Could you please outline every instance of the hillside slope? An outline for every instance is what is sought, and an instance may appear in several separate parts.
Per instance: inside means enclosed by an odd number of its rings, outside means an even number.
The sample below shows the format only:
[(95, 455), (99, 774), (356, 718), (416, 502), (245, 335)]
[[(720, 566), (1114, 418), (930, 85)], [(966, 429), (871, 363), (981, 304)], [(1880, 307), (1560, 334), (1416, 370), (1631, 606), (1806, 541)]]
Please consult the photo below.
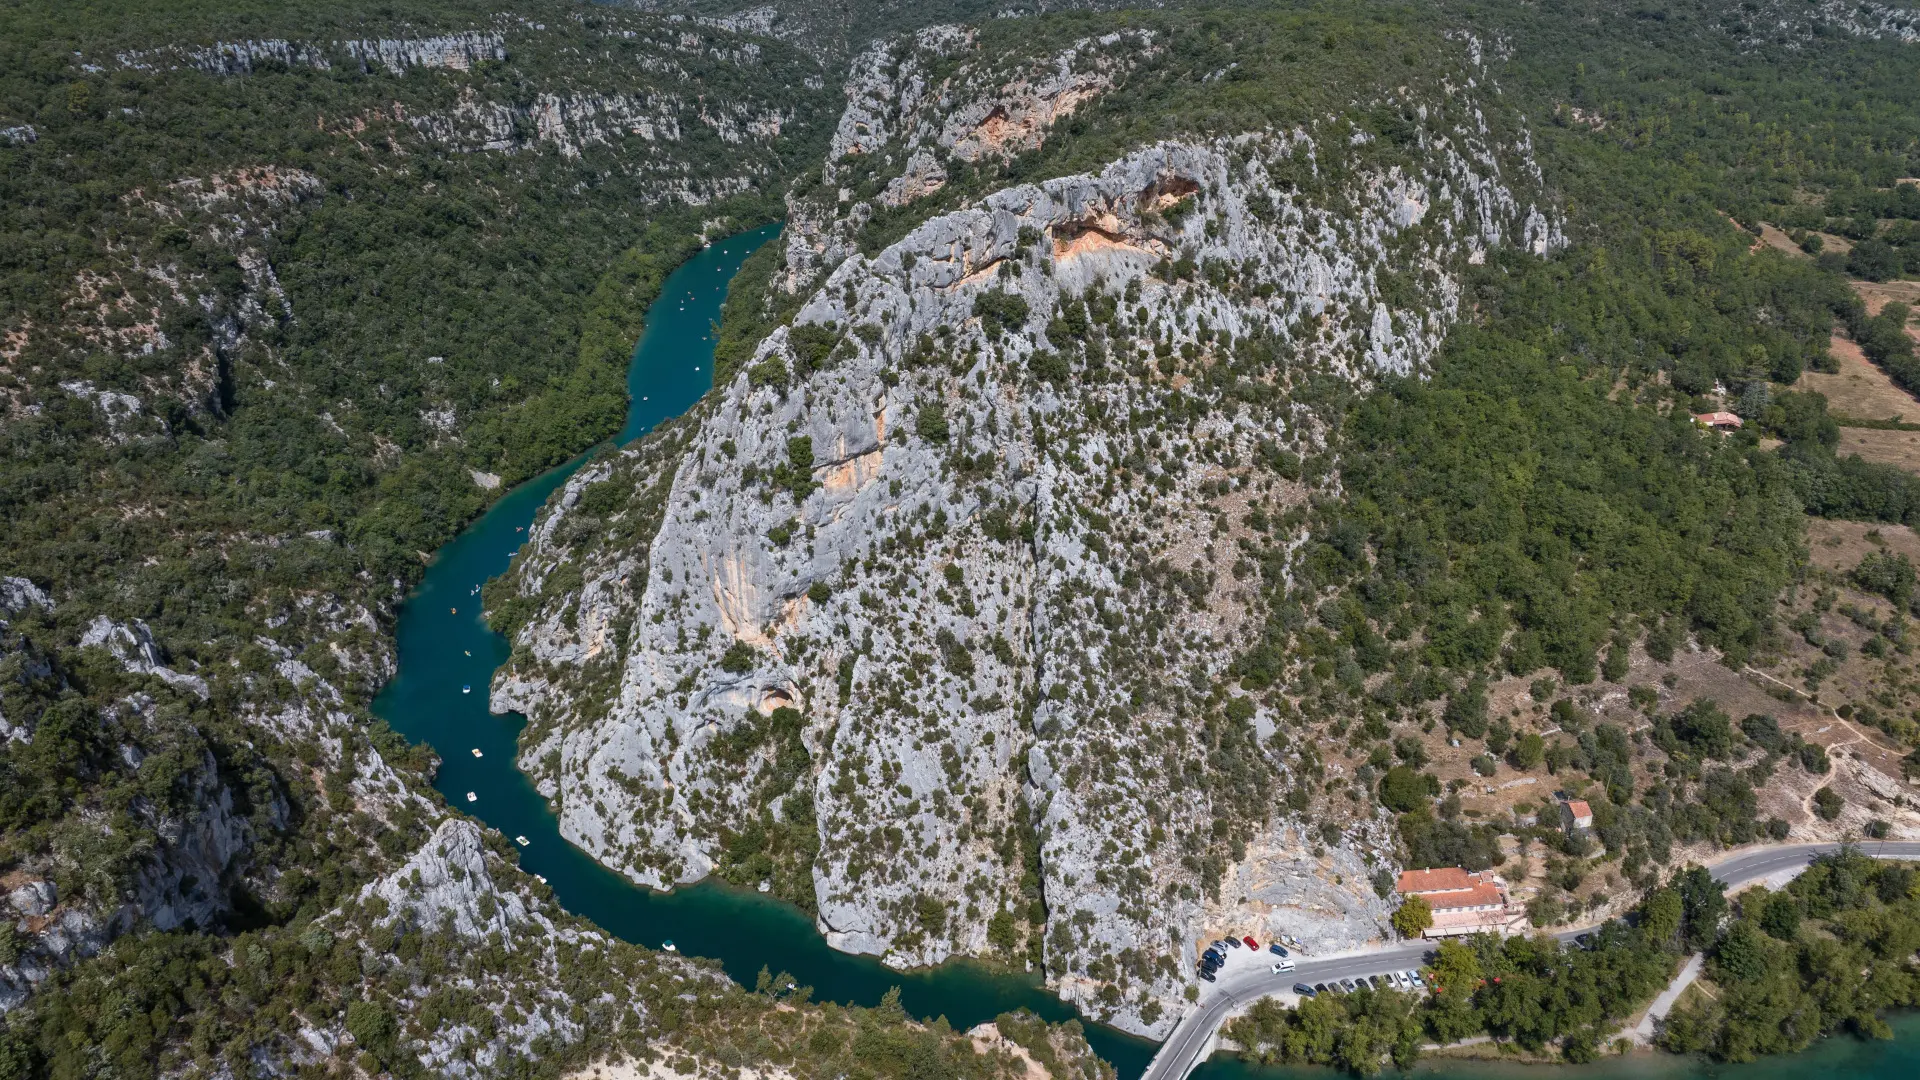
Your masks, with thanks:
[[(523, 762), (559, 806), (565, 835), (638, 881), (661, 888), (714, 873), (767, 884), (813, 911), (834, 945), (909, 967), (963, 955), (1030, 956), (1063, 993), (1132, 1031), (1163, 1032), (1185, 985), (1184, 943), (1215, 922), (1287, 928), (1334, 948), (1378, 938), (1387, 911), (1370, 878), (1395, 860), (1390, 832), (1364, 819), (1329, 841), (1277, 799), (1317, 769), (1312, 749), (1276, 743), (1274, 705), (1233, 688), (1229, 669), (1265, 617), (1241, 544), (1250, 517), (1281, 521), (1335, 481), (1300, 472), (1327, 444), (1326, 379), (1345, 384), (1424, 368), (1458, 312), (1460, 271), (1503, 245), (1545, 254), (1562, 243), (1516, 117), (1489, 126), (1464, 47), (1449, 51), (1459, 65), (1302, 126), (1157, 142), (1090, 171), (1007, 188), (926, 220), (871, 256), (850, 250), (875, 204), (796, 204), (783, 279), (808, 297), (686, 426), (579, 475), (541, 523), (512, 580), (536, 604), (495, 687), (495, 708), (529, 715)], [(1052, 122), (1020, 123), (1093, 100), (1168, 49), (1150, 32), (1081, 40), (1038, 81), (1020, 71), (971, 107), (926, 74), (935, 62), (981, 49), (960, 29), (927, 31), (855, 63), (824, 183), (876, 192), (873, 203), (911, 208), (914, 188), (886, 176), (924, 174), (933, 151), (960, 167), (1037, 148)], [(916, 101), (942, 101), (942, 128), (914, 116)]]

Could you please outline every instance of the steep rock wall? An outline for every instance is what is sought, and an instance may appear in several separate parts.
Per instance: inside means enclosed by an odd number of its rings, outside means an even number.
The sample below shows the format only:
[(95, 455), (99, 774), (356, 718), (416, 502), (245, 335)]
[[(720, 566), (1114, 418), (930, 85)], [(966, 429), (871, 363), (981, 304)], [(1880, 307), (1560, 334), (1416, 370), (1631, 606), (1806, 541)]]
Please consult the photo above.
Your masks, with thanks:
[[(1359, 820), (1330, 838), (1290, 817), (1278, 796), (1325, 767), (1277, 733), (1287, 702), (1241, 694), (1226, 671), (1255, 614), (1234, 536), (1245, 516), (1282, 512), (1306, 498), (1298, 462), (1322, 447), (1326, 385), (1419, 370), (1458, 314), (1460, 271), (1497, 245), (1545, 251), (1562, 243), (1550, 215), (1525, 194), (1538, 181), (1524, 145), (1496, 146), (1471, 101), (1419, 115), (1413, 163), (1345, 125), (1148, 146), (1095, 173), (1011, 188), (925, 223), (874, 257), (843, 257), (792, 322), (763, 341), (752, 365), (673, 429), (576, 477), (544, 517), (509, 583), (530, 609), (493, 699), (530, 715), (522, 762), (557, 805), (564, 835), (637, 881), (661, 889), (718, 871), (811, 905), (833, 945), (909, 967), (968, 953), (1038, 961), (1058, 991), (1127, 1029), (1161, 1034), (1189, 976), (1187, 941), (1224, 918), (1246, 927), (1310, 927), (1320, 948), (1357, 945), (1380, 934), (1386, 908), (1365, 879), (1395, 858), (1385, 820)], [(584, 506), (642, 504), (595, 517)]]

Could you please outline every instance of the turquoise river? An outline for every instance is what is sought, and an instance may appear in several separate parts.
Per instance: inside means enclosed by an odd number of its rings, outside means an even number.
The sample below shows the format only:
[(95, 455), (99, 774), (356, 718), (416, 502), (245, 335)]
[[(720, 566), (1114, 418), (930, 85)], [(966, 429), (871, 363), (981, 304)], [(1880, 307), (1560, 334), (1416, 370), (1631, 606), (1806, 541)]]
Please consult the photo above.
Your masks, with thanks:
[[(1056, 1022), (1078, 1015), (1034, 979), (960, 961), (929, 970), (902, 972), (828, 948), (808, 915), (757, 893), (708, 882), (662, 894), (643, 888), (610, 871), (561, 838), (550, 807), (513, 763), (522, 717), (490, 715), (487, 692), (493, 672), (509, 655), (509, 645), (481, 621), (478, 586), (506, 569), (541, 505), (586, 460), (585, 456), (516, 487), (436, 555), (397, 619), (398, 672), (374, 702), (374, 711), (410, 740), (430, 745), (443, 759), (435, 783), (451, 805), (506, 835), (529, 838), (520, 856), (525, 870), (545, 877), (563, 906), (623, 938), (653, 948), (670, 939), (685, 953), (718, 959), (730, 976), (751, 986), (761, 967), (789, 972), (818, 998), (871, 1006), (895, 985), (908, 1012), (928, 1018), (941, 1015), (962, 1029), (1021, 1006)], [(669, 276), (649, 313), (629, 371), (630, 411), (616, 442), (622, 445), (692, 406), (710, 388), (714, 330), (729, 282), (746, 257), (780, 232), (777, 223), (710, 245)], [(1640, 1058), (1578, 1069), (1554, 1069), (1554, 1080), (1683, 1079), (1722, 1074), (1742, 1080), (1773, 1080), (1811, 1066), (1859, 1077), (1920, 1077), (1912, 1024), (1903, 1024), (1901, 1040), (1876, 1045), (1837, 1040), (1791, 1060), (1715, 1070), (1694, 1062)], [(1128, 1079), (1142, 1073), (1154, 1045), (1098, 1024), (1086, 1024), (1092, 1046)], [(1303, 1075), (1317, 1070), (1258, 1069), (1218, 1056), (1195, 1074), (1202, 1080)], [(1447, 1064), (1421, 1067), (1454, 1078), (1520, 1072), (1495, 1065)]]

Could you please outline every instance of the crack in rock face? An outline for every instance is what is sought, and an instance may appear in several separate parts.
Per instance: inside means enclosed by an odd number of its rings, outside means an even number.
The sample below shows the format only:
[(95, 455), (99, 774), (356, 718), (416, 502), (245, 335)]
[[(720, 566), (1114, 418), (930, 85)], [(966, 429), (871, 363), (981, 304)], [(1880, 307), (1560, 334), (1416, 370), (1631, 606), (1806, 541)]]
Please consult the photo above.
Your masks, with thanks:
[(1368, 882), (1397, 858), (1384, 814), (1311, 830), (1281, 798), (1303, 778), (1340, 773), (1284, 738), (1287, 701), (1243, 693), (1230, 669), (1265, 619), (1239, 540), (1251, 515), (1282, 515), (1313, 491), (1298, 463), (1326, 449), (1325, 387), (1423, 370), (1458, 313), (1461, 273), (1493, 247), (1546, 251), (1563, 243), (1554, 216), (1506, 178), (1535, 179), (1527, 146), (1495, 145), (1470, 107), (1463, 122), (1422, 126), (1416, 165), (1335, 131), (1299, 130), (1147, 146), (1094, 172), (1012, 187), (925, 222), (875, 256), (845, 256), (740, 371), (687, 417), (574, 478), (537, 525), (511, 584), (534, 603), (493, 699), (530, 716), (521, 763), (557, 806), (564, 836), (637, 882), (663, 889), (717, 872), (811, 908), (832, 946), (910, 968), (968, 954), (1037, 963), (1060, 994), (1129, 1031), (1164, 1035), (1190, 981), (1190, 943), (1201, 933), (1309, 930), (1323, 951), (1380, 938), (1389, 908)]

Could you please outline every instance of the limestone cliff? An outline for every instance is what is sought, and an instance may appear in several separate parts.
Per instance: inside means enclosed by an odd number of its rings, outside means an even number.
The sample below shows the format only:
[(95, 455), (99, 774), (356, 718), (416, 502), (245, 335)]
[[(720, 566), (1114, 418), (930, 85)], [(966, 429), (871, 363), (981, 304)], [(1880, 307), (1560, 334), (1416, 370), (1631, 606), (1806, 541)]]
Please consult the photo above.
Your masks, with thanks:
[(871, 257), (822, 244), (787, 248), (793, 283), (818, 282), (792, 322), (764, 339), (752, 363), (673, 428), (582, 471), (550, 505), (508, 582), (519, 606), (514, 659), (497, 680), (494, 703), (530, 716), (522, 762), (556, 804), (565, 836), (635, 880), (661, 889), (718, 871), (810, 906), (833, 945), (908, 967), (968, 954), (1037, 959), (1058, 991), (1124, 1028), (1162, 1034), (1188, 979), (1189, 942), (1212, 927), (1287, 928), (1331, 949), (1378, 937), (1386, 907), (1367, 880), (1395, 859), (1386, 822), (1363, 815), (1328, 833), (1294, 816), (1281, 796), (1340, 769), (1285, 738), (1286, 699), (1242, 693), (1227, 669), (1259, 620), (1241, 540), (1251, 518), (1280, 518), (1334, 481), (1317, 461), (1337, 388), (1423, 368), (1459, 313), (1461, 272), (1498, 245), (1545, 251), (1561, 243), (1522, 135), (1499, 140), (1469, 90), (1384, 102), (1401, 121), (1391, 142), (1346, 121), (1144, 146), (1092, 172), (1010, 187), (926, 221)]

